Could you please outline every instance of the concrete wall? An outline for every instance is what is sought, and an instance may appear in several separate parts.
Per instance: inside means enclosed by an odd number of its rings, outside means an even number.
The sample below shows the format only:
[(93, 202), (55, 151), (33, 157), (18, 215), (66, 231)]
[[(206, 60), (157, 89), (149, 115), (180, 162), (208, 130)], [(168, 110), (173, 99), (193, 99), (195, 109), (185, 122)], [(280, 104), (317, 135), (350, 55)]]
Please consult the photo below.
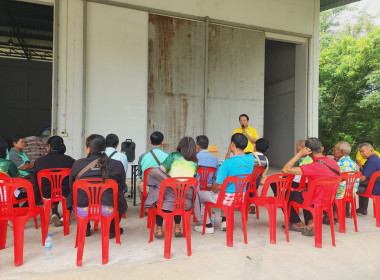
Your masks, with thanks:
[[(112, 131), (118, 134), (123, 138), (131, 136), (137, 143), (137, 154), (145, 150), (147, 118), (147, 50), (148, 13), (110, 5), (87, 3), (87, 19), (84, 10), (86, 2), (61, 0), (54, 3), (59, 10), (59, 16), (56, 23), (58, 38), (56, 69), (58, 74), (54, 82), (57, 86), (57, 105), (52, 108), (57, 117), (56, 130), (59, 135), (64, 130), (69, 154), (77, 158), (83, 155), (83, 139), (91, 133), (96, 132), (105, 134)], [(317, 118), (318, 106), (318, 29), (319, 1), (279, 0), (230, 1), (214, 0), (204, 1), (164, 0), (160, 1), (144, 0), (118, 1), (113, 2), (132, 4), (195, 16), (208, 16), (214, 19), (262, 27), (273, 33), (282, 32), (302, 33), (304, 37), (311, 35), (308, 67), (309, 104), (308, 131), (309, 135), (316, 135), (318, 122)], [(85, 49), (83, 43), (85, 27), (87, 43)], [(229, 127), (225, 132), (228, 138), (231, 133)], [(105, 109), (105, 114), (99, 115), (99, 109)], [(111, 1), (100, 1), (111, 5)], [(84, 70), (83, 61), (88, 69)], [(105, 121), (103, 116), (110, 118)], [(237, 117), (231, 115), (231, 120)], [(225, 130), (222, 125), (219, 130)], [(130, 98), (134, 105), (130, 105)], [(111, 102), (114, 107), (109, 108)]]

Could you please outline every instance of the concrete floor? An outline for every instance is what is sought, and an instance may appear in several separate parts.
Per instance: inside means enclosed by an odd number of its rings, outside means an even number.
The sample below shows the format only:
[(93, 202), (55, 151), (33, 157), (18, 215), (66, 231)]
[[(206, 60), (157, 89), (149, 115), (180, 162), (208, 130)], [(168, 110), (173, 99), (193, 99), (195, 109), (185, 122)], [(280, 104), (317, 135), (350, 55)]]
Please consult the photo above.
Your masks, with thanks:
[(109, 264), (101, 265), (101, 236), (99, 231), (86, 239), (82, 268), (76, 267), (76, 249), (74, 248), (76, 223), (74, 218), (70, 227), (71, 234), (63, 237), (63, 228), (49, 227), (54, 242), (53, 249), (54, 260), (44, 261), (44, 248), (41, 244), (40, 230), (34, 229), (32, 220), (28, 222), (25, 230), (24, 257), (24, 264), (18, 268), (13, 266), (13, 239), (12, 230), (9, 226), (6, 249), (0, 251), (0, 279), (71, 279), (213, 279), (359, 279), (380, 279), (380, 269), (377, 258), (380, 251), (380, 228), (376, 228), (371, 204), (368, 217), (358, 217), (359, 233), (354, 231), (353, 221), (347, 219), (345, 234), (340, 234), (336, 226), (336, 248), (331, 245), (330, 226), (323, 225), (323, 249), (314, 248), (314, 238), (302, 236), (300, 233), (290, 232), (290, 242), (286, 243), (285, 234), (281, 227), (284, 223), (282, 212), (278, 210), (277, 221), (277, 244), (270, 244), (267, 211), (261, 207), (260, 221), (250, 214), (248, 222), (248, 245), (244, 244), (240, 218), (240, 212), (235, 212), (234, 248), (226, 247), (225, 233), (219, 230), (221, 220), (217, 219), (215, 234), (205, 235), (192, 231), (192, 256), (187, 257), (186, 238), (173, 238), (171, 260), (164, 259), (164, 240), (158, 240), (148, 243), (149, 232), (146, 226), (146, 218), (139, 220), (139, 206), (132, 207), (129, 201), (130, 208), (127, 213), (127, 220), (122, 219), (121, 224), (125, 231), (121, 238), (122, 245), (116, 245), (114, 239), (110, 241)]

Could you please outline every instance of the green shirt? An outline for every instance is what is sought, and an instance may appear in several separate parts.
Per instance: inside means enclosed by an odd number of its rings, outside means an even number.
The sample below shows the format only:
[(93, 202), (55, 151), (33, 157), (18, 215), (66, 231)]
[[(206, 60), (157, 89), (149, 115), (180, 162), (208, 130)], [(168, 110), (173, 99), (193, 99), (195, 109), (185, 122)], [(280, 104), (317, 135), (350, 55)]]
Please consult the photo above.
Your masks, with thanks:
[[(150, 152), (148, 152), (140, 156), (138, 163), (138, 174), (141, 179), (144, 180), (144, 176), (145, 170), (151, 167), (158, 167), (159, 165), (153, 156)], [(164, 162), (164, 161), (168, 156), (168, 154), (161, 149), (159, 148), (153, 148), (152, 150), (155, 155), (160, 163)]]
[(162, 164), (165, 168), (167, 173), (172, 177), (194, 177), (196, 174), (198, 164), (196, 162), (190, 161), (185, 160), (181, 153), (175, 152), (169, 155)]
[(295, 163), (294, 167), (297, 167), (308, 164), (313, 163), (313, 161), (311, 157), (309, 156), (305, 156), (307, 157), (304, 157), (300, 159)]
[(15, 163), (15, 164), (19, 170), (20, 173), (23, 177), (31, 174), (32, 173), (27, 170), (20, 170), (19, 168), (22, 166), (31, 162), (29, 158), (26, 154), (25, 152), (20, 152), (12, 148), (9, 152), (7, 158), (8, 159)]
[(0, 172), (3, 173), (4, 173), (10, 177), (15, 178), (19, 177), (19, 173), (20, 174), (15, 164), (11, 161), (6, 159), (0, 158)]

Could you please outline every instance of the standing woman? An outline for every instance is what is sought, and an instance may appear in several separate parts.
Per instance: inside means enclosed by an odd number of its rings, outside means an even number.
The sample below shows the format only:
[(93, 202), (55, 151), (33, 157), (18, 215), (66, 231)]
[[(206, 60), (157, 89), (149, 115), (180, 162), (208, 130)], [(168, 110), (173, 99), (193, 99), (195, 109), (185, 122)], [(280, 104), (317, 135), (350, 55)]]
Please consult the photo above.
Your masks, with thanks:
[[(45, 169), (58, 168), (71, 168), (75, 160), (69, 156), (65, 155), (66, 148), (63, 139), (59, 136), (53, 136), (48, 139), (46, 148), (49, 153), (45, 156), (41, 157), (36, 160), (34, 164), (34, 171), (33, 173), (34, 181), (38, 189), (38, 183), (37, 176), (38, 172)], [(51, 209), (52, 213), (51, 219), (55, 227), (64, 225), (58, 212), (58, 206), (59, 202), (56, 202), (51, 205)], [(47, 178), (42, 178), (41, 185), (42, 194), (44, 198), (51, 198), (51, 187), (49, 182)], [(67, 198), (70, 193), (69, 180), (66, 176), (62, 183), (62, 195)]]
[[(196, 154), (196, 143), (192, 137), (183, 137), (180, 141), (177, 147), (176, 152), (171, 153), (160, 166), (161, 169), (172, 177), (195, 177), (197, 169), (198, 164), (198, 160)], [(158, 214), (156, 217), (156, 238), (162, 238), (163, 236), (162, 226), (163, 222), (163, 218)], [(181, 231), (181, 216), (174, 216), (175, 224), (175, 237), (182, 237), (183, 235)]]
[[(127, 209), (127, 203), (123, 196), (123, 190), (125, 186), (126, 176), (123, 164), (119, 161), (111, 159), (105, 154), (106, 142), (104, 136), (93, 134), (86, 138), (86, 151), (87, 157), (78, 160), (73, 164), (70, 176), (70, 184), (71, 190), (74, 182), (79, 179), (102, 178), (103, 183), (110, 179), (116, 181), (118, 185), (118, 202), (119, 220)], [(104, 192), (101, 199), (102, 209), (102, 215), (107, 216), (112, 214), (114, 205), (112, 190), (109, 189)], [(81, 190), (78, 190), (77, 203), (77, 209), (74, 209), (78, 216), (85, 217), (88, 215), (88, 198), (85, 192)], [(115, 225), (113, 219), (110, 226), (110, 239), (115, 238)], [(67, 208), (70, 209), (73, 205), (73, 192), (71, 191), (67, 203)], [(87, 227), (86, 236), (90, 236), (90, 222)], [(120, 227), (120, 235), (124, 232)], [(89, 166), (90, 162), (94, 165)]]

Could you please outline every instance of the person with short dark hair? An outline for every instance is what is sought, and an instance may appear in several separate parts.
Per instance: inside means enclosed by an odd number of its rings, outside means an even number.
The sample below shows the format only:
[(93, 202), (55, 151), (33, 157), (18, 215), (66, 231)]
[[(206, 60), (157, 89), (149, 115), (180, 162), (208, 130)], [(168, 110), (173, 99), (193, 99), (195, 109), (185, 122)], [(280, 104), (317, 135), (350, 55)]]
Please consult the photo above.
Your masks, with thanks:
[(0, 172), (3, 173), (12, 178), (20, 178), (22, 177), (14, 162), (6, 159), (7, 155), (8, 147), (8, 143), (4, 139), (0, 138)]
[[(208, 149), (209, 141), (208, 137), (204, 135), (201, 135), (196, 137), (196, 145), (198, 162), (198, 166), (209, 167), (217, 168), (216, 169), (216, 174), (210, 174), (207, 184), (211, 185), (214, 183), (212, 179), (213, 177), (216, 178), (216, 176), (219, 166), (219, 162), (217, 157), (210, 153), (207, 149)], [(199, 180), (199, 175), (197, 175), (197, 176)]]
[[(138, 176), (136, 184), (140, 199), (142, 198), (143, 190), (143, 183), (145, 171), (149, 168), (154, 167), (159, 167), (164, 161), (169, 154), (162, 150), (164, 143), (164, 135), (158, 131), (154, 131), (150, 136), (149, 142), (151, 146), (151, 150), (143, 154), (139, 157), (138, 164)], [(147, 194), (149, 191), (149, 186), (146, 186)]]
[[(370, 143), (366, 142), (359, 145), (361, 155), (366, 161), (363, 167), (362, 175), (359, 180), (359, 188), (357, 193), (365, 193), (368, 185), (369, 181), (374, 173), (380, 170), (380, 160), (379, 156), (375, 152), (373, 147)], [(367, 197), (359, 196), (359, 208), (355, 211), (359, 214), (363, 215), (367, 215), (367, 213), (369, 198)], [(380, 195), (380, 181), (376, 180), (372, 192), (373, 195)]]
[[(360, 146), (358, 152), (357, 150), (356, 158), (356, 162), (361, 170), (362, 170), (365, 163), (366, 163), (367, 159), (363, 158), (360, 152)], [(373, 147), (374, 147), (374, 143), (372, 141), (368, 140), (364, 141), (360, 144), (369, 144)], [(374, 152), (380, 159), (380, 153), (378, 151), (374, 150)]]
[(119, 139), (117, 135), (113, 134), (108, 134), (106, 137), (106, 148), (105, 152), (109, 158), (120, 161), (123, 164), (125, 172), (127, 175), (128, 165), (128, 161), (127, 156), (123, 153), (117, 151), (117, 147), (119, 146)]
[[(204, 215), (205, 203), (208, 202), (216, 203), (218, 198), (219, 192), (224, 180), (228, 177), (233, 176), (247, 174), (252, 174), (254, 166), (255, 160), (254, 156), (251, 154), (245, 154), (244, 150), (248, 144), (248, 139), (244, 134), (240, 133), (232, 134), (230, 146), (232, 152), (234, 156), (224, 161), (220, 167), (214, 184), (209, 187), (209, 191), (199, 191), (197, 196), (200, 203), (194, 202), (194, 213), (199, 221), (203, 221)], [(229, 184), (226, 189), (226, 197), (225, 201), (233, 201), (235, 193), (235, 184)], [(205, 233), (214, 233), (214, 227), (210, 221), (208, 214), (207, 216)], [(226, 230), (226, 220), (224, 212), (221, 211), (222, 222), (221, 223), (221, 230)], [(193, 228), (198, 232), (203, 232), (203, 225), (198, 225)]]
[[(331, 177), (340, 176), (340, 169), (335, 160), (323, 155), (323, 147), (318, 138), (312, 137), (305, 140), (305, 147), (300, 150), (293, 158), (286, 163), (282, 169), (283, 173), (298, 175), (306, 175), (308, 178), (308, 184), (313, 183), (316, 179), (324, 177)], [(312, 215), (308, 210), (303, 210), (305, 221), (305, 223), (302, 222), (297, 213), (293, 207), (290, 209), (289, 230), (293, 231), (302, 232), (303, 235), (310, 236), (314, 236), (314, 223)], [(324, 192), (323, 190), (323, 186), (316, 186), (311, 203), (315, 207), (321, 206)], [(291, 191), (289, 199), (291, 201), (295, 201), (299, 203), (303, 203), (304, 199), (303, 193), (295, 191)], [(310, 164), (303, 165), (298, 167), (294, 167), (295, 163), (300, 159), (307, 155), (310, 155), (314, 162)]]
[[(73, 205), (73, 194), (72, 189), (73, 183), (77, 180), (82, 179), (101, 178), (103, 182), (107, 182), (108, 178), (117, 182), (118, 186), (118, 204), (119, 220), (127, 210), (128, 206), (126, 200), (124, 199), (123, 192), (125, 186), (126, 176), (123, 166), (121, 162), (113, 159), (109, 159), (105, 152), (106, 146), (106, 142), (103, 136), (97, 134), (93, 134), (86, 138), (86, 151), (87, 157), (75, 161), (72, 167), (69, 179), (69, 183), (71, 188), (71, 192), (67, 200), (67, 208), (71, 209)], [(102, 211), (103, 216), (112, 215), (114, 207), (114, 202), (112, 190), (109, 189), (104, 192), (101, 199)], [(82, 190), (78, 190), (77, 201), (77, 209), (73, 209), (77, 214), (79, 216), (84, 217), (88, 216), (88, 198), (86, 193)], [(115, 238), (115, 225), (113, 219), (110, 226), (110, 239)], [(94, 162), (92, 166), (86, 170), (79, 178), (75, 177), (92, 162)], [(91, 236), (90, 224), (88, 224), (87, 229), (86, 236)], [(120, 235), (124, 230), (120, 227)]]
[[(45, 169), (58, 168), (71, 168), (75, 160), (69, 156), (65, 155), (66, 147), (63, 138), (59, 136), (53, 136), (48, 139), (46, 147), (48, 154), (37, 159), (34, 164), (34, 170), (33, 174), (34, 178), (34, 182), (36, 182), (36, 186), (38, 189), (37, 173)], [(51, 204), (51, 210), (52, 214), (51, 219), (55, 227), (61, 226), (63, 225), (63, 221), (58, 211), (58, 206), (59, 202), (54, 202), (56, 203)], [(41, 185), (42, 194), (44, 198), (51, 198), (51, 186), (49, 180), (45, 178), (42, 178)], [(62, 195), (67, 198), (70, 193), (69, 179), (65, 178), (62, 183)]]
[[(246, 136), (248, 140), (248, 144), (244, 150), (245, 153), (253, 153), (254, 151), (254, 145), (258, 139), (259, 138), (256, 129), (248, 125), (249, 121), (249, 117), (245, 114), (241, 114), (239, 117), (240, 127), (236, 129), (233, 131), (233, 135), (237, 133), (241, 133), (245, 136)], [(229, 147), (225, 158), (227, 159), (230, 158), (230, 155), (232, 151), (230, 145)]]
[(12, 147), (8, 154), (7, 158), (15, 163), (20, 173), (23, 177), (30, 176), (33, 172), (34, 162), (32, 162), (23, 150), (25, 147), (25, 141), (24, 137), (21, 137), (17, 136), (12, 139)]

